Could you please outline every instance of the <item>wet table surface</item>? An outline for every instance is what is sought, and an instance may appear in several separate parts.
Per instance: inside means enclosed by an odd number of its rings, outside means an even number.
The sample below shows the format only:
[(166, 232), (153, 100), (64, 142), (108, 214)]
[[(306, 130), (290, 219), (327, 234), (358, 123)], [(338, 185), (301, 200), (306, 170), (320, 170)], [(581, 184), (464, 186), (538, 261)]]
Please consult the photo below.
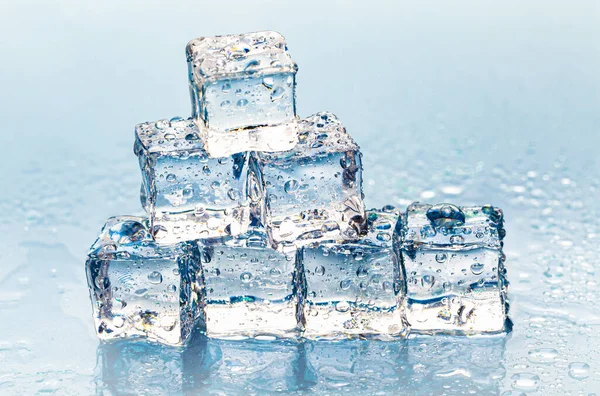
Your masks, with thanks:
[[(39, 3), (30, 1), (0, 5), (0, 49), (3, 55), (0, 77), (3, 152), (0, 163), (0, 394), (176, 393), (255, 394), (274, 392), (446, 394), (589, 394), (600, 391), (600, 310), (595, 303), (600, 291), (600, 193), (598, 147), (600, 140), (600, 7), (593, 1), (458, 2), (451, 5), (432, 2), (303, 2), (294, 5), (274, 2), (182, 2), (167, 7), (156, 1), (85, 3), (64, 0)], [(141, 343), (99, 344), (94, 334), (84, 268), (85, 254), (108, 216), (139, 213), (140, 174), (132, 150), (135, 123), (189, 114), (184, 46), (194, 36), (275, 29), (286, 35), (292, 56), (298, 63), (298, 110), (302, 117), (325, 109), (336, 113), (361, 147), (364, 157), (364, 190), (369, 208), (390, 204), (403, 208), (413, 201), (493, 204), (505, 210), (507, 237), (505, 241), (513, 332), (506, 336), (480, 339), (440, 337), (385, 343), (372, 341), (287, 343), (210, 341), (198, 336), (185, 351)]]

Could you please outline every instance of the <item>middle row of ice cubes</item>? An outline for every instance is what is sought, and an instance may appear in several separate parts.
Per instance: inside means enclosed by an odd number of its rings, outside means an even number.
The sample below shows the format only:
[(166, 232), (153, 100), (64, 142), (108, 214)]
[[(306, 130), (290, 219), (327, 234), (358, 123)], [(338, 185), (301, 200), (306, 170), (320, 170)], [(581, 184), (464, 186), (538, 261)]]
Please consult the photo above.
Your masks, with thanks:
[(358, 147), (334, 114), (322, 112), (299, 121), (299, 143), (291, 150), (279, 152), (242, 152), (229, 157), (211, 158), (205, 149), (205, 145), (193, 120), (178, 118), (137, 125), (134, 151), (138, 157), (142, 174), (141, 201), (150, 218), (152, 234), (157, 242), (168, 244), (182, 241), (240, 235), (246, 232), (252, 222), (266, 226), (272, 246), (280, 250), (323, 240), (334, 241), (352, 240), (358, 238), (364, 219), (361, 154)]

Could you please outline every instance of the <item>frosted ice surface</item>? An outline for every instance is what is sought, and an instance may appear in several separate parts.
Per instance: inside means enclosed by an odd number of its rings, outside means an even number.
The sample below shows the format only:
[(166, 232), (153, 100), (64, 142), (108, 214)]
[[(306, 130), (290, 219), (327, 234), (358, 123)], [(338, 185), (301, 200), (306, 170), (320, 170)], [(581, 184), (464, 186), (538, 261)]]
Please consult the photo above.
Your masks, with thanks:
[(238, 152), (251, 150), (278, 151), (291, 149), (297, 141), (296, 108), (295, 101), (295, 76), (297, 67), (288, 54), (285, 40), (281, 34), (271, 31), (262, 31), (248, 34), (209, 37), (203, 37), (191, 40), (186, 49), (188, 64), (190, 91), (192, 103), (193, 116), (198, 122), (207, 145), (207, 150), (214, 156), (223, 156)]
[(227, 157), (213, 158), (206, 152), (197, 127), (191, 119), (172, 119), (140, 124), (136, 126), (135, 152), (138, 156), (142, 175), (142, 188), (141, 197), (142, 203), (149, 215), (153, 234), (158, 243), (168, 243), (205, 238), (235, 235), (245, 232), (250, 222), (250, 212), (254, 201), (259, 202), (261, 198), (260, 185), (257, 181), (254, 162), (246, 152)]
[(272, 153), (257, 153), (258, 160), (265, 188), (266, 211), (263, 220), (266, 226), (273, 244), (277, 249), (292, 245), (300, 246), (319, 241), (340, 241), (357, 239), (362, 230), (364, 222), (364, 208), (362, 188), (362, 171), (361, 154), (358, 147), (336, 116), (327, 112), (321, 112), (300, 121), (299, 126), (300, 133), (298, 145), (289, 151)]
[(493, 206), (459, 207), (449, 204), (430, 205), (415, 203), (408, 208), (403, 229), (402, 257), (406, 281), (405, 311), (411, 332), (418, 333), (446, 332), (451, 333), (494, 333), (504, 331), (509, 324), (507, 320), (506, 282), (504, 264), (505, 257), (502, 252), (502, 240), (505, 234), (503, 227), (503, 213)]
[(297, 317), (298, 303), (296, 289), (296, 251), (281, 253), (269, 248), (266, 234), (255, 229), (244, 235), (215, 241), (206, 240), (202, 242), (202, 264), (206, 286), (206, 332), (208, 336), (220, 338), (269, 337), (287, 337), (294, 336), (297, 325)]
[(198, 249), (194, 243), (184, 243), (168, 246), (160, 246), (154, 243), (149, 232), (147, 219), (133, 216), (111, 217), (103, 228), (99, 237), (90, 250), (86, 264), (86, 270), (97, 334), (103, 340), (136, 337), (143, 337), (166, 344), (177, 345), (184, 343), (201, 316), (199, 297), (200, 281), (198, 276), (200, 261)]
[(402, 279), (400, 268), (400, 261), (395, 244), (398, 235), (396, 228), (400, 212), (391, 207), (387, 207), (382, 210), (367, 210), (368, 226), (368, 234), (357, 241), (343, 244), (323, 244), (317, 247), (304, 248), (302, 261), (306, 283), (304, 310), (304, 336), (311, 338), (346, 338), (352, 336), (376, 336), (382, 338), (404, 334), (405, 327), (402, 318), (400, 306)]

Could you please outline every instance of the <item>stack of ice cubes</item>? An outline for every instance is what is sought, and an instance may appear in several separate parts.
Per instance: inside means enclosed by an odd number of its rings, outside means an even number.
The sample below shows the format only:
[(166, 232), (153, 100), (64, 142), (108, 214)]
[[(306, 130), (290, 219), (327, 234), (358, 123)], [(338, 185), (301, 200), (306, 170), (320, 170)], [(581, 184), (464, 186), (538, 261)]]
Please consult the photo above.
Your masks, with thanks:
[(264, 32), (193, 39), (186, 48), (193, 117), (142, 123), (135, 127), (135, 150), (142, 172), (141, 203), (149, 217), (122, 216), (109, 219), (88, 255), (86, 267), (97, 333), (102, 340), (139, 337), (171, 345), (184, 345), (195, 327), (212, 338), (296, 338), (329, 339), (374, 337), (387, 340), (413, 333), (442, 333), (465, 334), (496, 333), (508, 330), (505, 274), (502, 241), (504, 235), (502, 211), (490, 206), (470, 207), (412, 204), (405, 213), (389, 205), (379, 210), (365, 210), (362, 189), (361, 151), (335, 114), (324, 111), (300, 120), (296, 114), (295, 91), (297, 66), (288, 54), (286, 42), (278, 32)]

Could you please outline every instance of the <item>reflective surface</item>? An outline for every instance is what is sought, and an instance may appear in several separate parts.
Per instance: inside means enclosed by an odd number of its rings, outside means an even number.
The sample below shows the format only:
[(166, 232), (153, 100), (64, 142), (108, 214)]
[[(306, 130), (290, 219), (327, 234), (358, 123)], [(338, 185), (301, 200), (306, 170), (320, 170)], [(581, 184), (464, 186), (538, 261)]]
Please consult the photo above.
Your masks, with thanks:
[[(496, 2), (456, 1), (447, 5), (436, 2), (301, 3), (245, 2), (202, 3), (185, 1), (167, 7), (155, 1), (85, 3), (67, 0), (42, 2), (28, 1), (0, 4), (0, 49), (3, 55), (0, 77), (3, 150), (0, 177), (0, 384), (0, 394), (61, 393), (159, 393), (162, 386), (177, 394), (207, 388), (227, 394), (244, 388), (248, 394), (280, 389), (326, 393), (388, 393), (409, 387), (405, 393), (490, 394), (589, 394), (600, 390), (599, 291), (600, 224), (598, 220), (600, 93), (599, 4), (590, 0), (560, 1)], [(297, 93), (300, 117), (328, 109), (338, 115), (363, 151), (366, 205), (371, 208), (391, 204), (403, 208), (413, 201), (452, 202), (458, 205), (490, 203), (505, 210), (507, 236), (505, 240), (513, 332), (498, 348), (494, 340), (450, 339), (430, 350), (417, 343), (412, 354), (400, 343), (362, 342), (290, 345), (201, 341), (185, 352), (144, 345), (140, 353), (115, 350), (109, 372), (104, 375), (103, 350), (95, 336), (84, 270), (85, 255), (105, 220), (112, 215), (140, 213), (138, 164), (132, 150), (135, 123), (190, 114), (184, 46), (194, 36), (273, 29), (285, 34), (292, 56), (299, 65)], [(183, 361), (168, 357), (184, 353)]]

